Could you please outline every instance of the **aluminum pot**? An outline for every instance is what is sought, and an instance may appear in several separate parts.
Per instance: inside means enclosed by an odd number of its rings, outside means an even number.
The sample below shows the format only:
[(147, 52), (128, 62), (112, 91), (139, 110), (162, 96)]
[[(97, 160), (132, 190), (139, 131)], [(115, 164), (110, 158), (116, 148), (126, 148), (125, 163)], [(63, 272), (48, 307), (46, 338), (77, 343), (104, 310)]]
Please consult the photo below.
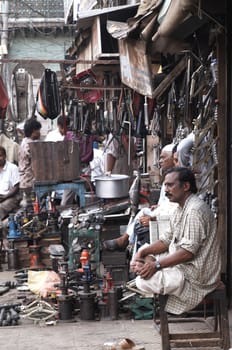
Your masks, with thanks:
[(96, 193), (97, 197), (102, 198), (121, 198), (126, 197), (128, 196), (129, 188), (129, 176), (125, 175), (117, 174), (113, 174), (110, 176), (104, 175), (95, 178), (95, 183)]

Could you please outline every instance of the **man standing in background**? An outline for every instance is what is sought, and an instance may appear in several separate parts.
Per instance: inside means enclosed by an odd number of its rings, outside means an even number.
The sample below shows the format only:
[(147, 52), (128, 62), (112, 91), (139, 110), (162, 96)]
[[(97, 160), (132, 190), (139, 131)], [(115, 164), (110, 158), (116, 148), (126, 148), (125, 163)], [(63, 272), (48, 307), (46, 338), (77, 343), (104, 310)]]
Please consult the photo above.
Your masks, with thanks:
[(41, 123), (34, 118), (31, 118), (26, 121), (24, 125), (24, 137), (21, 143), (19, 150), (19, 163), (20, 185), (20, 190), (24, 192), (30, 196), (34, 183), (34, 176), (32, 166), (31, 154), (30, 147), (30, 143), (36, 140), (39, 140), (40, 138)]

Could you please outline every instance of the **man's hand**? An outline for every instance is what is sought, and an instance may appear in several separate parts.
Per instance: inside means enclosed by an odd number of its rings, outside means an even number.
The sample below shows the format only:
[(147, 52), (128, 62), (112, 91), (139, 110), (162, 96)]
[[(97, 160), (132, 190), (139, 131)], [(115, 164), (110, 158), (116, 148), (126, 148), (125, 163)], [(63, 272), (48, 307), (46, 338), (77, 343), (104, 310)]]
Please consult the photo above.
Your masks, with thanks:
[(141, 256), (140, 252), (138, 251), (135, 255), (133, 259), (131, 260), (130, 265), (130, 270), (135, 273), (140, 274), (141, 271), (143, 267), (146, 263), (150, 263), (154, 265), (155, 258), (151, 256), (147, 256), (143, 258)]
[(131, 261), (131, 268), (133, 272), (137, 273), (140, 277), (144, 279), (148, 279), (152, 277), (156, 271), (156, 269), (154, 263), (155, 259), (151, 257), (147, 257), (144, 259), (134, 259), (132, 263)]
[(155, 274), (156, 270), (154, 262), (154, 258), (153, 260), (147, 260), (142, 266), (138, 272), (137, 272), (141, 278), (145, 279), (149, 279)]
[(145, 226), (146, 227), (150, 226), (149, 225), (149, 221), (150, 223), (151, 217), (148, 215), (145, 215), (141, 216), (139, 220), (141, 225)]
[(137, 273), (140, 268), (140, 264), (144, 264), (145, 260), (142, 254), (141, 253), (141, 249), (139, 249), (134, 255), (132, 258), (132, 260), (130, 262), (130, 270), (133, 272)]
[(131, 260), (130, 266), (130, 270), (135, 273), (138, 274), (139, 274), (145, 262), (143, 259), (140, 259), (134, 260), (134, 258), (132, 262)]

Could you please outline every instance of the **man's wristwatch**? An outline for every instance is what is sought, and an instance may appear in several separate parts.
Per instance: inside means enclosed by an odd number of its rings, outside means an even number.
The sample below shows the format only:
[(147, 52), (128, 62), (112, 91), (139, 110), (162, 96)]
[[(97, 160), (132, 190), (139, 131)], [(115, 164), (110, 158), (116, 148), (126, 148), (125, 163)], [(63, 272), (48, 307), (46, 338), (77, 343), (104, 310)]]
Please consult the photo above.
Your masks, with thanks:
[(161, 269), (161, 265), (159, 261), (157, 259), (154, 263), (154, 265), (156, 269), (156, 271), (157, 271)]

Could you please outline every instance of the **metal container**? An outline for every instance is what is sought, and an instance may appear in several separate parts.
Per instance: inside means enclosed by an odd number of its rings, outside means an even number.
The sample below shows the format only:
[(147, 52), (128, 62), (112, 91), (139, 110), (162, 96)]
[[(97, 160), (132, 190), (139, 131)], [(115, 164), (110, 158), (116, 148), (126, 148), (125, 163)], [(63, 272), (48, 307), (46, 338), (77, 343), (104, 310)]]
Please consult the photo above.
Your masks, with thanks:
[(71, 181), (77, 179), (80, 175), (80, 156), (79, 147), (78, 143), (70, 141), (47, 142), (43, 141), (35, 141), (30, 143), (30, 147), (32, 158), (32, 167), (36, 182), (45, 183), (55, 183), (60, 182)]
[(17, 248), (11, 248), (13, 249), (8, 249), (7, 254), (8, 252), (8, 270), (16, 270), (18, 269), (20, 264), (19, 263), (19, 252)]
[(92, 193), (85, 193), (85, 205), (88, 206), (92, 205), (98, 202), (98, 199), (95, 193), (91, 192)]
[(129, 188), (129, 176), (125, 175), (117, 174), (113, 174), (110, 176), (105, 176), (107, 175), (96, 177), (95, 179), (95, 183), (96, 193), (97, 197), (106, 199), (109, 198), (121, 198), (126, 197), (128, 196)]

